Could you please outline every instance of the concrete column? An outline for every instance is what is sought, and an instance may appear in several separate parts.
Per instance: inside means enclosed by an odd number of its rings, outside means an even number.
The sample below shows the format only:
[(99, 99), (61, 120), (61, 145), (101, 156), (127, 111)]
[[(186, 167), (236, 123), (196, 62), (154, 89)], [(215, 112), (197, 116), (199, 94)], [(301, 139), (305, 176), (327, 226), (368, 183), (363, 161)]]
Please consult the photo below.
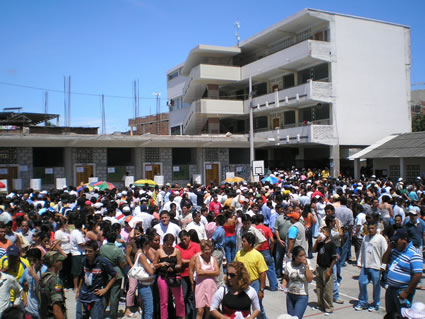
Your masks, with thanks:
[(331, 173), (334, 178), (338, 177), (340, 172), (340, 147), (337, 143), (337, 145), (333, 145), (330, 150), (331, 152), (331, 157), (330, 155), (331, 161), (331, 166), (332, 166), (330, 171)]
[(354, 179), (360, 179), (360, 159), (355, 159), (354, 162)]
[(400, 177), (404, 179), (405, 179), (405, 169), (404, 165), (405, 163), (404, 158), (400, 158)]
[(142, 148), (138, 147), (136, 148), (134, 148), (134, 155), (135, 175), (135, 181), (142, 178), (143, 176), (142, 157)]
[(295, 110), (295, 124), (298, 125), (299, 121), (299, 110), (297, 110), (299, 109)]
[(72, 154), (72, 149), (69, 147), (65, 147), (64, 150), (64, 177), (66, 178), (67, 182), (67, 186), (70, 185), (74, 185), (75, 181), (74, 180), (74, 174)]

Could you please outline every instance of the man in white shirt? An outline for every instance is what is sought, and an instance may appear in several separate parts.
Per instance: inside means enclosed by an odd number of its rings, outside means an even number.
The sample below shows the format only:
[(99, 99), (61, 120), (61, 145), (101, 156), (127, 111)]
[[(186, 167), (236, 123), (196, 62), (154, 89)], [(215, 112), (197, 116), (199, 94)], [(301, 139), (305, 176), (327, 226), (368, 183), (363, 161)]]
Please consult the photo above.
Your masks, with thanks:
[[(384, 254), (388, 247), (386, 239), (381, 235), (377, 233), (377, 224), (370, 222), (368, 225), (368, 235), (364, 237), (361, 248), (359, 258), (357, 264), (361, 271), (359, 279), (359, 285), (360, 291), (358, 304), (353, 308), (357, 311), (368, 309), (369, 312), (375, 312), (379, 311), (380, 303), (380, 294), (381, 290), (380, 283), (380, 278), (381, 268), (383, 268), (382, 262)], [(370, 280), (373, 285), (373, 303), (368, 307), (368, 293), (367, 286)]]
[(177, 241), (178, 237), (179, 232), (180, 234), (181, 228), (174, 223), (170, 223), (170, 215), (168, 211), (163, 210), (160, 214), (160, 223), (154, 226), (154, 228), (160, 237), (161, 241), (161, 244), (163, 244), (163, 239), (165, 235), (169, 233), (173, 235), (176, 239)]
[(86, 242), (84, 236), (82, 232), (82, 227), (83, 225), (81, 221), (77, 221), (74, 223), (75, 229), (71, 231), (70, 237), (71, 243), (71, 250), (72, 258), (71, 260), (72, 264), (71, 268), (71, 272), (73, 276), (74, 290), (76, 293), (78, 286), (78, 282), (79, 276), (81, 272), (81, 264), (83, 255), (85, 255), (85, 246)]
[(7, 308), (11, 306), (10, 296), (13, 289), (14, 293), (14, 305), (21, 305), (21, 298), (22, 288), (16, 279), (16, 278), (10, 275), (0, 271), (0, 317)]
[(192, 213), (192, 215), (193, 221), (186, 226), (185, 230), (188, 231), (192, 229), (196, 230), (199, 240), (206, 240), (208, 239), (206, 234), (205, 227), (201, 222), (201, 217), (200, 212), (196, 211)]

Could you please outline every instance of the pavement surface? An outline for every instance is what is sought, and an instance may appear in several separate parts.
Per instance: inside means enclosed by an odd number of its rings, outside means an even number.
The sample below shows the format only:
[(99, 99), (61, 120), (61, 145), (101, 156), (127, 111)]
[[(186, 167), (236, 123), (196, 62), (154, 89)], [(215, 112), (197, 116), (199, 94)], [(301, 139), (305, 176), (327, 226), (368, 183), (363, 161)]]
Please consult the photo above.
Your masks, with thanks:
[[(362, 319), (369, 318), (382, 318), (385, 314), (385, 290), (381, 288), (381, 308), (379, 312), (357, 311), (353, 309), (357, 302), (357, 298), (359, 293), (358, 278), (361, 270), (356, 266), (348, 263), (347, 266), (342, 268), (342, 275), (343, 279), (339, 288), (340, 298), (345, 302), (342, 304), (334, 304), (334, 313), (327, 318), (337, 318), (352, 319), (361, 317)], [(263, 303), (268, 319), (276, 319), (279, 315), (287, 313), (286, 308), (286, 294), (280, 290), (274, 292), (266, 290)], [(317, 299), (315, 291), (315, 283), (314, 280), (309, 286), (309, 303), (303, 318), (325, 318), (324, 313), (313, 308), (316, 304)], [(75, 294), (71, 291), (66, 291), (67, 305), (67, 314), (69, 319), (75, 318), (75, 305), (76, 307)], [(420, 301), (425, 303), (425, 290), (417, 290), (414, 301)], [(120, 303), (120, 312), (122, 318), (125, 307), (125, 303)], [(369, 284), (369, 302), (372, 302), (372, 288)], [(425, 285), (425, 273), (422, 280), (423, 285)], [(312, 259), (312, 265), (315, 265), (315, 259)], [(136, 318), (142, 318), (139, 314)]]

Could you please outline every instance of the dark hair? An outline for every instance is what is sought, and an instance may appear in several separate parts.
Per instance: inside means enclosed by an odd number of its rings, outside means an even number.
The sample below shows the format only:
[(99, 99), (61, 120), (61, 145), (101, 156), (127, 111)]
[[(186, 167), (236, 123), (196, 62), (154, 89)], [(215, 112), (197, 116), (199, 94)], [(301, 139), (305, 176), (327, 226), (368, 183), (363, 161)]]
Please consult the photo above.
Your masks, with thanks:
[(41, 254), (41, 250), (37, 248), (32, 248), (27, 251), (26, 256), (28, 259), (31, 258), (38, 259), (36, 260), (41, 260), (42, 255)]
[(189, 233), (185, 230), (184, 230), (180, 231), (180, 232), (178, 236), (181, 241), (183, 237), (190, 237)]
[(215, 217), (215, 216), (214, 212), (209, 212), (207, 216), (207, 218), (206, 216), (208, 222), (213, 222)]
[(98, 247), (99, 248), (98, 244), (96, 240), (90, 240), (86, 242), (86, 248), (90, 248), (94, 250), (95, 251), (97, 251)]
[(43, 231), (40, 231), (38, 234), (38, 235), (40, 242), (44, 240), (46, 238), (50, 239), (48, 238), (50, 238), (49, 234)]
[(136, 244), (139, 249), (142, 249), (144, 245), (150, 244), (151, 242), (154, 237), (143, 235), (136, 239)]
[(244, 222), (249, 222), (247, 221), (251, 222), (251, 218), (250, 215), (246, 214), (244, 214), (243, 216), (242, 214), (241, 221)]
[(218, 226), (223, 226), (225, 224), (225, 220), (226, 221), (224, 216), (220, 214), (220, 215), (217, 216), (215, 222), (216, 220), (216, 224), (220, 225)]
[(242, 239), (246, 239), (247, 242), (253, 247), (255, 245), (256, 239), (255, 235), (251, 233), (247, 233), (242, 236)]
[(311, 211), (311, 206), (310, 204), (306, 204), (303, 209), (302, 215), (304, 218), (308, 217), (308, 215)]
[(191, 229), (191, 231), (190, 229), (188, 233), (190, 237), (190, 239), (191, 241), (199, 244), (200, 242), (198, 234), (196, 230), (195, 229)]
[(18, 306), (12, 306), (8, 308), (2, 313), (1, 319), (25, 319), (25, 315), (24, 310), (23, 310)]
[(264, 221), (264, 216), (261, 214), (259, 214), (255, 216), (256, 220), (256, 223), (263, 223)]
[(297, 246), (293, 248), (291, 254), (292, 252), (292, 261), (295, 261), (295, 259), (299, 254), (301, 252), (306, 250), (301, 246)]
[(192, 214), (192, 218), (194, 219), (196, 217), (201, 215), (202, 214), (198, 211), (194, 211)]
[(109, 231), (111, 232), (106, 233), (105, 239), (106, 238), (108, 243), (114, 243), (116, 240), (118, 236), (117, 232), (113, 231)]
[(163, 239), (163, 241), (164, 243), (171, 240), (172, 240), (174, 243), (175, 239), (174, 235), (173, 235), (169, 233), (165, 235)]
[(170, 218), (170, 214), (169, 211), (165, 210), (162, 210), (160, 214), (160, 218), (163, 214), (167, 214)]
[(333, 205), (329, 204), (325, 206), (325, 211), (328, 210), (332, 210), (330, 211), (335, 212), (335, 207)]

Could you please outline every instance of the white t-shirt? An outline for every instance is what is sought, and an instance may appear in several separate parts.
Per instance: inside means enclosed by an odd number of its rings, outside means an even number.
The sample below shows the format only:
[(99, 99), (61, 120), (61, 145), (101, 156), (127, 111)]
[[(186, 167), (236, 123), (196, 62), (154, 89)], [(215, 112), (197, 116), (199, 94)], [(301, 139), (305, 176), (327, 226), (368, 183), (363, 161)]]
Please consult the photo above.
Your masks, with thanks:
[[(220, 309), (224, 296), (229, 292), (229, 288), (226, 286), (222, 286), (215, 292), (212, 303), (210, 309), (211, 311)], [(253, 287), (250, 286), (244, 291), (250, 299), (251, 301), (251, 313), (256, 310), (260, 310), (260, 306), (258, 297), (257, 293)]]
[(72, 256), (84, 255), (86, 250), (78, 245), (85, 243), (85, 240), (83, 235), (81, 231), (77, 229), (72, 230), (72, 231), (70, 235), (71, 245), (71, 252)]
[[(299, 266), (295, 266), (292, 262), (287, 262), (284, 273), (289, 278), (287, 286), (288, 292), (289, 293), (297, 295), (308, 295), (308, 284), (306, 276), (306, 267), (303, 263)], [(307, 261), (309, 269), (311, 269), (310, 262), (308, 259)]]
[[(360, 230), (357, 235), (357, 238), (363, 238), (362, 231), (363, 226), (366, 224), (366, 214), (362, 212), (361, 212), (356, 216), (355, 223), (355, 228), (357, 228), (357, 226), (360, 226)], [(357, 231), (355, 230), (357, 229), (353, 229), (353, 232)]]
[(59, 240), (60, 242), (60, 246), (64, 253), (69, 254), (71, 251), (71, 242), (70, 233), (66, 232), (61, 229), (60, 229), (55, 232), (55, 240)]
[[(163, 243), (163, 239), (165, 235), (170, 233), (171, 234), (178, 240), (178, 234), (180, 233), (181, 229), (178, 225), (175, 224), (170, 222), (167, 226), (164, 226), (160, 223), (154, 226), (154, 227), (156, 230), (158, 235), (160, 235), (161, 242), (161, 246)], [(175, 244), (172, 245), (175, 246)]]

